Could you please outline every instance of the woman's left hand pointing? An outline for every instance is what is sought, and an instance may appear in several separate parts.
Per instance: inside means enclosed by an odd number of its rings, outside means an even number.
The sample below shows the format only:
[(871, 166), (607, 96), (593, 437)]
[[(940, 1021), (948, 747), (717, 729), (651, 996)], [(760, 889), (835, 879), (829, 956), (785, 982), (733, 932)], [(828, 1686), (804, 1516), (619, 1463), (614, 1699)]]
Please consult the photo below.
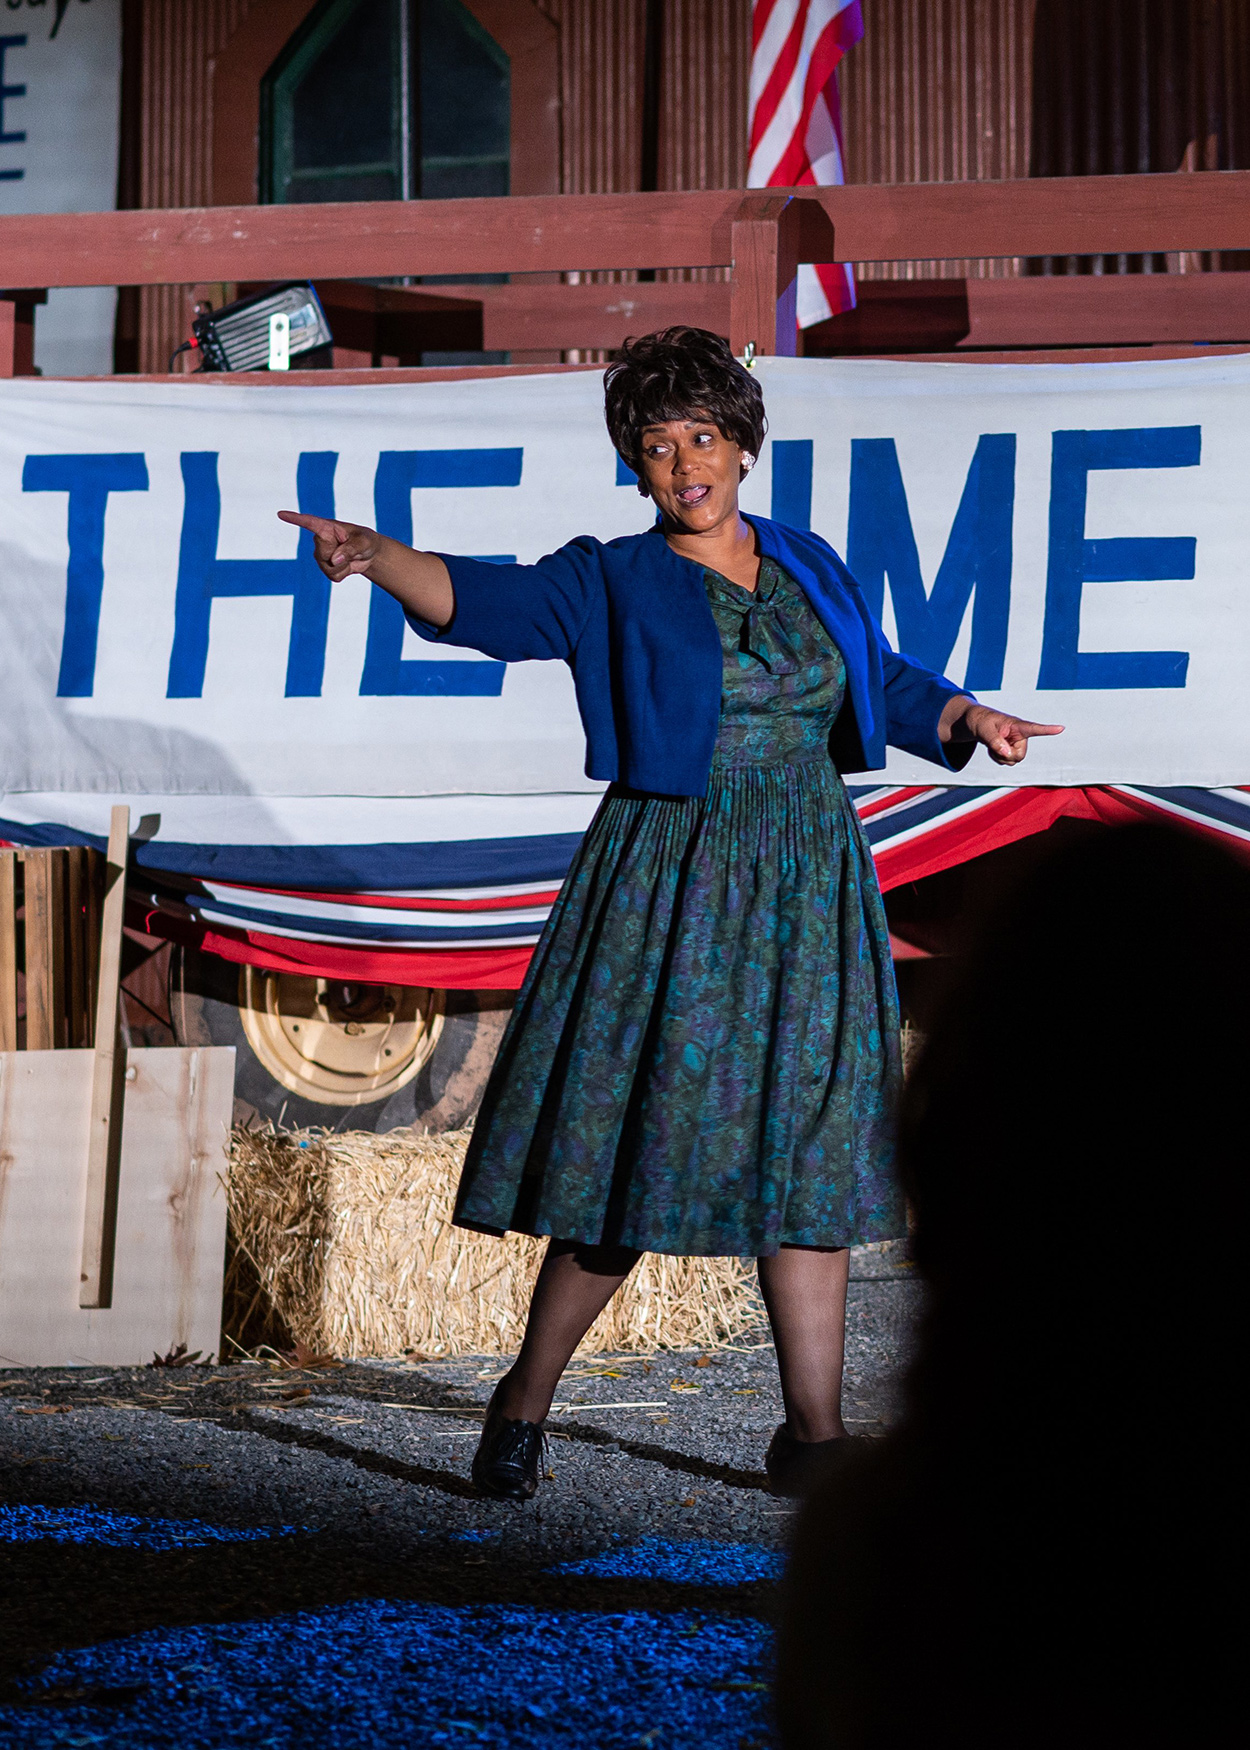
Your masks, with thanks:
[(977, 704), (971, 704), (963, 714), (962, 726), (966, 734), (984, 746), (994, 762), (1001, 765), (1015, 765), (1025, 758), (1030, 738), (1054, 736), (1063, 732), (1063, 725), (1036, 723)]

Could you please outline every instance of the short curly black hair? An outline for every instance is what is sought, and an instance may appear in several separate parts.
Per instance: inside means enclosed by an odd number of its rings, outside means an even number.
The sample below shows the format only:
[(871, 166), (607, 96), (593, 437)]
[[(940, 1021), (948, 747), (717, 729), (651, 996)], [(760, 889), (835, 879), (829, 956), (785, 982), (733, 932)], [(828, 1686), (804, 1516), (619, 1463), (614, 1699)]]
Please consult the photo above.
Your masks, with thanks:
[(671, 420), (707, 418), (732, 442), (758, 457), (767, 428), (762, 392), (756, 378), (735, 358), (727, 339), (710, 331), (688, 326), (673, 326), (639, 338), (627, 339), (605, 374), (605, 418), (613, 446), (629, 468), (641, 476), (641, 433), (649, 426)]

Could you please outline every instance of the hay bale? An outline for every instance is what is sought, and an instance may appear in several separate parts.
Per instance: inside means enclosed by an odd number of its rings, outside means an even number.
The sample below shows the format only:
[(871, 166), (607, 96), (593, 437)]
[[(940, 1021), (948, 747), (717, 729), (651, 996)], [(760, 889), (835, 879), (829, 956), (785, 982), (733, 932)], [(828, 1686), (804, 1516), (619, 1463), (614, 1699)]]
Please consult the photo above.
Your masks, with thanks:
[[(514, 1352), (520, 1345), (528, 1301), (546, 1242), (520, 1237), (496, 1239), (452, 1227), (450, 1215), (470, 1130), (438, 1134), (251, 1130), (238, 1127), (232, 1137), (225, 1330), (237, 1345), (297, 1341), (339, 1356), (385, 1356), (411, 1350), (439, 1356)], [(757, 1330), (763, 1318), (751, 1259), (678, 1259), (647, 1253), (589, 1333), (582, 1350), (598, 1352), (717, 1346)]]

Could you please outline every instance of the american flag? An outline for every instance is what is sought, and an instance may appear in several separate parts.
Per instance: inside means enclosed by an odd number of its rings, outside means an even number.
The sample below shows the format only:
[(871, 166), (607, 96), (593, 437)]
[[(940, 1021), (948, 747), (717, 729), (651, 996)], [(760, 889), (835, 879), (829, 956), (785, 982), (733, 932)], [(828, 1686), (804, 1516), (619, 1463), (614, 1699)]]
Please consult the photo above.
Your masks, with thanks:
[[(753, 41), (750, 86), (749, 188), (841, 184), (844, 180), (842, 129), (836, 69), (844, 53), (864, 35), (860, 0), (753, 0)], [(847, 265), (800, 266), (797, 291), (799, 327), (807, 327), (855, 305), (853, 270)]]

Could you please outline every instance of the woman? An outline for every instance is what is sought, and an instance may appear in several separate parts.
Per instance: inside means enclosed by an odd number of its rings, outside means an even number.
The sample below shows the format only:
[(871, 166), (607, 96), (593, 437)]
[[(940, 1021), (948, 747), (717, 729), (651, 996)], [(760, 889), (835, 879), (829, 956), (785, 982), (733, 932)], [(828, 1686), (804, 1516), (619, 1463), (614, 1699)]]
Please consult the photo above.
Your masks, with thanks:
[(570, 663), (588, 744), (587, 774), (611, 785), (574, 861), (525, 979), (481, 1107), (458, 1195), (456, 1222), (479, 1231), (551, 1236), (518, 1359), (492, 1396), (472, 1476), (486, 1494), (528, 1500), (538, 1485), (542, 1422), (576, 1346), (645, 1249), (686, 1256), (754, 1255), (777, 1350), (785, 1414), (765, 1459), (774, 1492), (800, 1494), (845, 1436), (840, 1410), (848, 1247), (905, 1231), (892, 1160), (891, 1115), (899, 1079), (898, 1015), (886, 924), (869, 853), (839, 772), (882, 766), (887, 741), (958, 770), (979, 742), (1003, 765), (1023, 758), (1029, 736), (1059, 732), (990, 710), (888, 646), (848, 571), (821, 538), (738, 512), (738, 486), (758, 457), (766, 427), (760, 386), (717, 335), (674, 327), (626, 345), (605, 376), (608, 432), (659, 513), (649, 532), (605, 543), (583, 536), (531, 566), (503, 566), (414, 551), (369, 529), (283, 512), (315, 535), (318, 562), (333, 581), (360, 572), (398, 598), (418, 633), (508, 661), (560, 658)]

